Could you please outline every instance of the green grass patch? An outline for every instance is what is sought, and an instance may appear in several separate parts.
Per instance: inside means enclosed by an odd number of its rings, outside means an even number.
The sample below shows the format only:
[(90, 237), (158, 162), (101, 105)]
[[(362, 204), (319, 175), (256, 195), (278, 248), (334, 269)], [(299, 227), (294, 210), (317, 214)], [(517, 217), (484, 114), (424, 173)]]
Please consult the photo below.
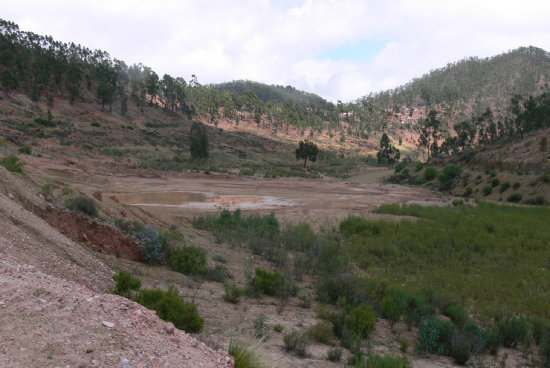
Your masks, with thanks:
[(441, 293), (455, 296), (471, 307), (478, 316), (488, 321), (498, 313), (518, 313), (550, 318), (550, 287), (547, 282), (549, 275), (547, 260), (550, 256), (550, 229), (547, 225), (550, 209), (544, 207), (528, 208), (499, 205), (481, 202), (478, 206), (434, 207), (387, 205), (381, 206), (377, 212), (418, 217), (418, 221), (374, 221), (351, 217), (340, 225), (341, 232), (347, 236), (346, 245), (357, 265), (367, 271), (370, 276), (386, 280), (416, 290), (432, 287)]

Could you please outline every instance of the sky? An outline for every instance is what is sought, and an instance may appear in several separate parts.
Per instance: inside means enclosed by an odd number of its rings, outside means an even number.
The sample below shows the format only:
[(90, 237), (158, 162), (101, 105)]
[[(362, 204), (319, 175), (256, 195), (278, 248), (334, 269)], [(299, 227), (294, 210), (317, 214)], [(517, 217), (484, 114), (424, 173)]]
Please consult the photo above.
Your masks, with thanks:
[(2, 1), (0, 18), (17, 23), (21, 30), (52, 36), (59, 41), (79, 43), (89, 48), (105, 50), (113, 57), (124, 61), (129, 65), (140, 62), (152, 68), (161, 76), (166, 73), (189, 80), (194, 73), (202, 85), (242, 79), (293, 87), (318, 94), (331, 101), (351, 101), (373, 92), (394, 88), (437, 68), (470, 56), (488, 57), (523, 46), (535, 46), (550, 51), (550, 1), (418, 0), (298, 0), (159, 0), (155, 1), (125, 0), (96, 0), (92, 1), (60, 0), (42, 1)]

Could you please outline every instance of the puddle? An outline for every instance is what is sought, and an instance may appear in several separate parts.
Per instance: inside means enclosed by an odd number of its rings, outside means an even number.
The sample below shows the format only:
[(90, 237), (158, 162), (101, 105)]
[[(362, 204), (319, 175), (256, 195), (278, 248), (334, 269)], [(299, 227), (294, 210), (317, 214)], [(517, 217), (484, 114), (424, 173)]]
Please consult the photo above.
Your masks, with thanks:
[(161, 192), (114, 193), (106, 194), (108, 196), (116, 196), (121, 203), (129, 205), (144, 206), (167, 207), (198, 208), (223, 208), (234, 209), (238, 208), (247, 209), (267, 209), (295, 205), (294, 203), (277, 197), (271, 196), (237, 195), (219, 195), (207, 192), (185, 191), (163, 191)]

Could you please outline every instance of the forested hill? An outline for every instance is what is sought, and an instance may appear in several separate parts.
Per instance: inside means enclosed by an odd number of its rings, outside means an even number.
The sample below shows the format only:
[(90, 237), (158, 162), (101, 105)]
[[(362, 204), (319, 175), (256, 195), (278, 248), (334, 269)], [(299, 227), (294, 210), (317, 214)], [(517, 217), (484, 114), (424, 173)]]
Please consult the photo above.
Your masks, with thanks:
[(450, 64), (442, 68), (434, 70), (397, 88), (366, 96), (357, 100), (381, 108), (392, 108), (405, 105), (411, 107), (425, 105), (456, 105), (460, 103), (474, 103), (491, 102), (498, 105), (506, 105), (514, 95), (518, 94), (523, 96), (539, 94), (541, 87), (547, 86), (550, 79), (550, 54), (543, 49), (532, 47), (523, 47), (492, 57), (483, 59), (472, 57)]
[(212, 86), (217, 88), (221, 91), (230, 91), (242, 95), (250, 91), (254, 93), (258, 98), (264, 102), (271, 102), (283, 104), (290, 103), (303, 107), (307, 107), (312, 105), (317, 106), (326, 106), (327, 101), (318, 95), (298, 90), (292, 86), (270, 85), (252, 81), (244, 80), (238, 80), (214, 85)]

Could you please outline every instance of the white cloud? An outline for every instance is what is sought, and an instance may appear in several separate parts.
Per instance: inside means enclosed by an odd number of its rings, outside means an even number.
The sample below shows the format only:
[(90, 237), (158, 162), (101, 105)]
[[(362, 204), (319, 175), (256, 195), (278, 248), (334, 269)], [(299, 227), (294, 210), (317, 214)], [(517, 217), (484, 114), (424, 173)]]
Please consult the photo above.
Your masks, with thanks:
[[(91, 48), (100, 48), (129, 63), (140, 62), (150, 66), (160, 74), (166, 73), (187, 78), (196, 73), (201, 83), (220, 82), (235, 79), (247, 79), (283, 85), (291, 84), (333, 100), (350, 100), (380, 89), (392, 88), (433, 69), (468, 56), (489, 56), (522, 46), (534, 45), (550, 51), (550, 25), (546, 18), (550, 11), (550, 2), (527, 0), (521, 2), (464, 0), (460, 1), (399, 0), (382, 2), (371, 0), (298, 0), (224, 1), (218, 0), (156, 1), (53, 1), (49, 2), (22, 0), (3, 4), (2, 18), (18, 23), (22, 29), (53, 36), (63, 41), (75, 41)], [(322, 59), (318, 56), (343, 44), (353, 44), (363, 40), (385, 41), (385, 46), (371, 61), (334, 60)]]

